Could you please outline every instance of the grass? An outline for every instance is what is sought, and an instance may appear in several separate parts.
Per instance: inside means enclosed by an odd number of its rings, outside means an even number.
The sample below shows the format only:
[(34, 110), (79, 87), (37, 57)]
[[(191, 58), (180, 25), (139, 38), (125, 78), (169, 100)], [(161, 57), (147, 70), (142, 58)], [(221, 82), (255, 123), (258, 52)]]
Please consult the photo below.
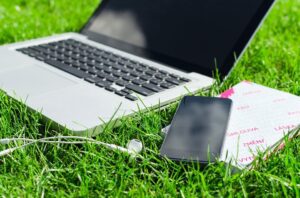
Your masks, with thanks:
[[(296, 138), (289, 142), (283, 150), (271, 156), (268, 160), (264, 161), (258, 157), (259, 165), (254, 169), (232, 174), (229, 167), (221, 162), (209, 165), (203, 170), (196, 163), (178, 164), (158, 156), (159, 149), (163, 139), (158, 131), (164, 126), (169, 123), (177, 105), (173, 105), (167, 109), (156, 112), (140, 113), (131, 118), (123, 119), (121, 126), (113, 130), (105, 130), (97, 139), (125, 146), (128, 140), (137, 138), (143, 141), (147, 149), (142, 153), (143, 159), (133, 160), (127, 156), (95, 145), (72, 146), (41, 144), (32, 146), (16, 152), (9, 156), (0, 158), (0, 193), (2, 197), (37, 197), (41, 196), (54, 197), (68, 196), (72, 197), (95, 196), (111, 197), (128, 196), (179, 197), (213, 197), (217, 196), (224, 197), (232, 196), (241, 197), (268, 197), (272, 196), (283, 197), (300, 197), (300, 139)], [(276, 5), (242, 58), (232, 73), (222, 86), (214, 85), (209, 94), (216, 94), (245, 79), (294, 94), (300, 95), (300, 0), (279, 0)], [(73, 1), (69, 0), (2, 0), (0, 4), (0, 43), (4, 44), (63, 32), (78, 31), (89, 17), (98, 4), (98, 0)], [(23, 105), (14, 101), (1, 92), (0, 97), (0, 138), (16, 136), (37, 137), (51, 133), (64, 133), (61, 131), (53, 131), (41, 122), (41, 116), (37, 113), (32, 113)], [(0, 149), (7, 148), (2, 145)]]

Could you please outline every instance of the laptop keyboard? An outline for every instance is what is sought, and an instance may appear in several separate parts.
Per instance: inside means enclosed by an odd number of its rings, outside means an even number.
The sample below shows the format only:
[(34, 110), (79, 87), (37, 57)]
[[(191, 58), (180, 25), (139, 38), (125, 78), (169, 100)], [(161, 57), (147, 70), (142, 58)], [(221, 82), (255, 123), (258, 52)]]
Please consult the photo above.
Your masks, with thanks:
[(84, 80), (97, 86), (105, 89), (127, 99), (134, 101), (138, 99), (134, 94), (135, 93), (145, 96), (149, 96), (162, 91), (181, 85), (190, 81), (189, 79), (158, 69), (142, 63), (137, 62), (122, 56), (83, 43), (72, 39), (69, 39), (60, 41), (18, 49), (17, 51), (44, 62), (66, 72)]

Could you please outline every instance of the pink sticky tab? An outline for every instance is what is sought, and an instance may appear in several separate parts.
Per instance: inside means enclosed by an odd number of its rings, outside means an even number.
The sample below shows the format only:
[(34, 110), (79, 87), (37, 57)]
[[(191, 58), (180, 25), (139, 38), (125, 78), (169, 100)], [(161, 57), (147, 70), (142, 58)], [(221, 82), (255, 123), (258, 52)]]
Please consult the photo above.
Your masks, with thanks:
[(221, 98), (229, 98), (234, 94), (234, 90), (235, 89), (231, 88), (227, 90), (221, 94)]

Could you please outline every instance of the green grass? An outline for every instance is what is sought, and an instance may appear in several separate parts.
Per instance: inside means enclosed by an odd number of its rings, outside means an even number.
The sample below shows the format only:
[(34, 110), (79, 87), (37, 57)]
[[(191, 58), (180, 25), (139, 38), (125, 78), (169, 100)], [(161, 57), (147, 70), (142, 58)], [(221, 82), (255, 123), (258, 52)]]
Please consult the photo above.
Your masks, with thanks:
[[(132, 118), (123, 119), (121, 126), (115, 129), (104, 131), (97, 139), (125, 146), (128, 140), (137, 138), (143, 141), (147, 149), (142, 153), (143, 159), (132, 160), (127, 156), (95, 145), (72, 146), (41, 144), (32, 146), (14, 153), (10, 156), (0, 158), (0, 193), (1, 197), (64, 196), (78, 197), (83, 196), (108, 196), (112, 197), (127, 196), (179, 197), (222, 196), (252, 197), (257, 196), (300, 197), (300, 138), (295, 139), (287, 143), (285, 149), (273, 155), (266, 162), (258, 157), (259, 164), (255, 169), (235, 174), (231, 174), (229, 167), (222, 163), (211, 164), (202, 171), (198, 164), (178, 164), (158, 156), (160, 146), (163, 138), (158, 131), (164, 126), (169, 123), (177, 105), (173, 105), (167, 109), (156, 112), (140, 113)], [(229, 87), (245, 79), (261, 84), (295, 94), (300, 96), (300, 0), (279, 0), (235, 69), (223, 85), (214, 85), (209, 94), (217, 94)], [(73, 1), (69, 0), (1, 0), (0, 7), (0, 43), (4, 44), (63, 32), (76, 31), (84, 24), (98, 4), (98, 0)], [(42, 123), (40, 114), (30, 112), (25, 106), (14, 101), (1, 92), (0, 97), (0, 138), (16, 136), (37, 137), (47, 134), (62, 133), (58, 131), (54, 132)], [(1, 145), (0, 149), (7, 148)]]

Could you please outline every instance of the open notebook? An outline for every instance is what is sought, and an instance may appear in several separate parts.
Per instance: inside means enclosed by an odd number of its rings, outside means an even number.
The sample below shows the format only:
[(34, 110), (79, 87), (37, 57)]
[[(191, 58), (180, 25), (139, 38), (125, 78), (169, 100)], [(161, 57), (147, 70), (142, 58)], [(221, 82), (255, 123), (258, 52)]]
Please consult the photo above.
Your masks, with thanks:
[[(243, 168), (250, 164), (254, 159), (255, 155), (260, 151), (263, 152), (277, 144), (291, 131), (297, 128), (300, 123), (300, 97), (263, 86), (247, 81), (243, 81), (232, 88), (222, 93), (219, 97), (232, 99), (233, 103), (230, 120), (223, 147), (222, 153), (220, 157), (221, 161), (229, 162), (238, 167)], [(167, 127), (163, 130), (167, 132)]]

